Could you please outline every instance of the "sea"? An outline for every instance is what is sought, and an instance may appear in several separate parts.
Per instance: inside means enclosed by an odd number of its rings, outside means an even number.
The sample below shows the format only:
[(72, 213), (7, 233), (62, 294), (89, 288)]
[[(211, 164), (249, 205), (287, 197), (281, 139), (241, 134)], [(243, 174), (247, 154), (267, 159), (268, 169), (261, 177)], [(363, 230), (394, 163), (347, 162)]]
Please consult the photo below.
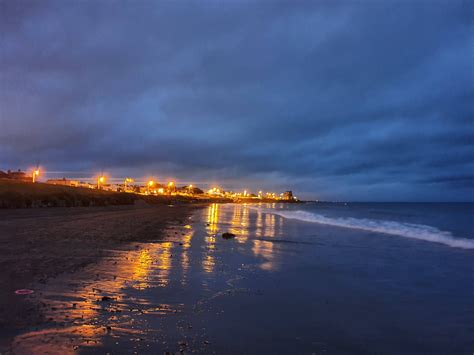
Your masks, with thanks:
[(285, 218), (314, 224), (315, 229), (319, 226), (330, 226), (366, 232), (378, 233), (391, 236), (408, 238), (428, 242), (438, 243), (453, 247), (467, 249), (474, 249), (474, 203), (349, 203), (309, 202), (304, 204), (278, 204), (254, 208), (258, 211), (272, 213)]
[[(44, 303), (55, 305), (48, 317), (61, 327), (33, 331), (17, 339), (18, 348), (29, 351), (47, 343), (50, 350), (71, 348), (86, 354), (123, 353), (273, 354), (440, 354), (473, 355), (474, 348), (474, 203), (323, 203), (291, 204), (213, 204), (195, 211), (184, 224), (171, 226), (164, 240), (139, 245), (99, 265), (100, 279), (84, 279), (68, 276), (63, 283), (49, 284), (44, 291)], [(236, 236), (230, 239), (221, 238), (225, 231)], [(98, 302), (105, 295), (110, 301)]]

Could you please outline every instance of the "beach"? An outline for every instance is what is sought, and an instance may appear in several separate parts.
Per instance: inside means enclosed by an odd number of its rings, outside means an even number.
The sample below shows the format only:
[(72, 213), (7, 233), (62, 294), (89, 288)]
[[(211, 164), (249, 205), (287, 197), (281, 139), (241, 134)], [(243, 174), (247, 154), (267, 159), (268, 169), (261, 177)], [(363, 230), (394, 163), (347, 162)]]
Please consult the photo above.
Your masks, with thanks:
[(2, 334), (13, 334), (22, 327), (42, 323), (45, 317), (34, 302), (30, 302), (26, 297), (15, 294), (15, 289), (37, 289), (39, 285), (44, 285), (59, 274), (70, 274), (108, 255), (114, 249), (127, 246), (131, 241), (153, 241), (161, 238), (163, 229), (170, 223), (182, 224), (186, 218), (198, 205), (181, 205), (176, 208), (171, 204), (149, 205), (140, 203), (132, 206), (119, 206), (72, 208), (28, 209), (0, 210), (0, 237), (2, 245), (2, 253), (0, 257), (2, 290), (0, 294), (0, 325), (3, 329)]
[[(102, 249), (102, 256), (86, 266), (33, 285), (35, 293), (26, 297), (42, 316), (41, 322), (18, 328), (7, 347), (14, 353), (209, 353), (394, 354), (470, 354), (474, 346), (473, 330), (474, 318), (473, 298), (474, 294), (472, 250), (398, 236), (313, 223), (282, 216), (282, 209), (304, 210), (303, 206), (223, 204), (211, 204), (202, 208), (186, 208), (179, 212), (182, 206), (110, 211), (122, 221), (126, 215), (139, 224), (155, 213), (171, 218), (166, 225), (151, 225), (133, 242)], [(222, 239), (222, 232), (234, 233), (236, 238)], [(118, 222), (106, 222), (115, 232)], [(97, 213), (103, 220), (102, 211), (83, 213)]]

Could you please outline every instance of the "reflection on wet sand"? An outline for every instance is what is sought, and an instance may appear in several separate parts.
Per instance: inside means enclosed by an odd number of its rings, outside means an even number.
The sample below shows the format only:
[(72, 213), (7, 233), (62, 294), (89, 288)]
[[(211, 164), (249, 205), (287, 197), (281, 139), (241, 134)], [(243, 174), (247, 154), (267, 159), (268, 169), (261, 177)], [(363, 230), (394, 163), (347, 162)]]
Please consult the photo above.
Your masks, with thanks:
[[(148, 288), (165, 287), (169, 284), (172, 265), (172, 251), (176, 243), (169, 241), (166, 242), (145, 244), (146, 248), (124, 251), (116, 251), (97, 265), (87, 267), (79, 278), (72, 281), (66, 276), (58, 278), (47, 285), (44, 290), (38, 292), (43, 313), (53, 327), (43, 330), (24, 334), (15, 338), (12, 349), (18, 353), (38, 353), (67, 354), (81, 347), (100, 346), (104, 339), (125, 336), (133, 343), (136, 338), (138, 343), (145, 335), (151, 336), (144, 319), (136, 316), (142, 314), (162, 315), (178, 313), (183, 305), (155, 303), (144, 297), (131, 296), (129, 289), (142, 291)], [(188, 249), (193, 232), (188, 230), (184, 238), (183, 249)], [(183, 261), (187, 257), (183, 251)]]
[(204, 238), (206, 245), (206, 251), (203, 258), (202, 263), (202, 267), (205, 273), (213, 273), (215, 265), (215, 260), (214, 256), (216, 240), (216, 234), (219, 228), (219, 221), (221, 204), (214, 203), (208, 207), (207, 218), (207, 226), (208, 234)]
[(218, 229), (219, 218), (219, 214), (220, 204), (214, 203), (208, 207), (207, 218), (207, 225), (209, 233), (217, 233)]
[(255, 231), (256, 237), (262, 237), (263, 235), (263, 222), (262, 217), (263, 213), (261, 211), (257, 211), (256, 229), (256, 233)]
[(230, 232), (236, 234), (238, 238), (236, 238), (239, 243), (244, 243), (247, 241), (249, 234), (249, 226), (250, 228), (249, 219), (249, 209), (245, 204), (233, 205), (233, 213), (232, 215)]
[[(253, 244), (252, 249), (255, 255), (263, 257), (266, 260), (259, 266), (263, 269), (270, 270), (275, 268), (273, 253), (274, 246), (273, 242), (251, 238), (252, 231), (256, 238), (273, 238), (277, 235), (276, 230), (277, 226), (276, 221), (276, 216), (272, 214), (265, 214), (258, 210), (256, 212), (256, 216), (255, 223), (251, 223), (249, 207), (246, 204), (232, 205), (232, 216), (230, 220), (230, 226), (229, 231), (237, 235), (237, 241), (244, 244), (250, 240)], [(208, 216), (209, 231), (217, 231), (217, 225), (221, 225), (229, 223), (228, 216), (219, 213), (219, 205), (209, 207)], [(282, 230), (283, 217), (279, 219), (278, 229)], [(213, 243), (209, 243), (214, 247), (215, 239), (209, 239)], [(273, 203), (272, 205), (266, 207), (276, 207)], [(213, 236), (207, 238), (216, 238)], [(222, 220), (219, 220), (220, 216)]]
[[(146, 315), (165, 316), (181, 313), (186, 305), (173, 298), (173, 303), (160, 303), (149, 289), (153, 289), (182, 287), (187, 292), (196, 292), (196, 290), (188, 290), (189, 276), (202, 278), (201, 286), (206, 289), (206, 279), (216, 278), (217, 250), (216, 245), (222, 241), (215, 236), (219, 230), (229, 230), (237, 235), (236, 242), (243, 246), (247, 245), (254, 255), (264, 260), (258, 265), (265, 270), (276, 270), (276, 261), (274, 243), (268, 239), (277, 237), (283, 219), (276, 221), (276, 216), (252, 211), (247, 205), (234, 205), (224, 206), (217, 204), (211, 204), (204, 213), (205, 228), (198, 233), (189, 225), (168, 229), (166, 241), (138, 245), (130, 250), (114, 251), (98, 264), (90, 266), (74, 277), (64, 276), (50, 282), (36, 293), (46, 318), (51, 323), (48, 329), (27, 333), (16, 338), (12, 348), (19, 353), (57, 353), (66, 354), (84, 347), (97, 347), (115, 339), (126, 337), (133, 348), (143, 350), (141, 340), (157, 339), (157, 330), (148, 324)], [(194, 268), (195, 272), (189, 272)]]
[[(256, 256), (261, 256), (266, 260), (259, 266), (265, 270), (271, 270), (275, 268), (275, 265), (273, 261), (273, 251), (274, 243), (270, 241), (267, 241), (255, 239), (253, 241), (253, 245), (252, 250)], [(270, 214), (266, 214), (263, 224), (262, 222), (262, 213), (258, 210), (257, 219), (257, 232), (260, 228), (260, 232), (256, 236), (260, 236), (272, 238), (276, 236), (275, 223), (275, 215)], [(261, 234), (263, 229), (263, 235)]]
[(187, 231), (183, 238), (182, 244), (181, 261), (182, 276), (181, 281), (182, 286), (186, 286), (187, 282), (188, 273), (190, 266), (190, 262), (189, 249), (191, 246), (191, 242), (194, 235), (194, 231), (190, 225), (186, 225), (185, 227)]

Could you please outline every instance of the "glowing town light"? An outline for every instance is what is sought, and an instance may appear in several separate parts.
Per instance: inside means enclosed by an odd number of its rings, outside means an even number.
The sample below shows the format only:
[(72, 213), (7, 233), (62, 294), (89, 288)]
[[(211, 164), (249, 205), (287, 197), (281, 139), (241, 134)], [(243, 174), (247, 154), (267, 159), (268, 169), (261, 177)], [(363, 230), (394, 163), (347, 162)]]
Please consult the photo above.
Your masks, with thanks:
[(220, 189), (215, 187), (211, 188), (209, 191), (208, 189), (208, 194), (214, 194), (212, 195), (218, 194), (220, 193)]
[(158, 191), (159, 194), (164, 194), (164, 189), (163, 188), (159, 188)]
[(101, 184), (102, 186), (106, 181), (106, 180), (105, 176), (102, 175), (98, 177), (97, 182), (97, 188), (99, 189), (101, 188)]
[(174, 186), (174, 182), (172, 181), (171, 180), (168, 184), (169, 187), (173, 187)]
[(124, 183), (124, 187), (126, 191), (127, 188), (127, 184), (130, 183), (134, 182), (135, 181), (131, 178), (127, 177), (126, 179), (125, 177)]
[(151, 192), (150, 188), (151, 189), (155, 184), (155, 181), (153, 180), (149, 180), (147, 183), (147, 193), (150, 194)]
[(32, 174), (32, 182), (35, 183), (37, 178), (40, 174), (40, 170), (38, 168), (34, 170)]

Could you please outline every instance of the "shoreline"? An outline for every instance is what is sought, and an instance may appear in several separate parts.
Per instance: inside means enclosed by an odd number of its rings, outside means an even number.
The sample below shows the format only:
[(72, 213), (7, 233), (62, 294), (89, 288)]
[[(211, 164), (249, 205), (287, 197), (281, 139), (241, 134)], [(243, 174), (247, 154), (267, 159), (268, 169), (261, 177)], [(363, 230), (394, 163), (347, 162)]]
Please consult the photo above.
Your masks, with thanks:
[(145, 204), (124, 206), (31, 209), (14, 209), (0, 210), (0, 238), (4, 251), (0, 257), (2, 291), (0, 293), (0, 327), (2, 334), (0, 341), (0, 349), (7, 347), (12, 337), (26, 328), (45, 325), (44, 316), (37, 302), (33, 301), (36, 295), (28, 296), (14, 294), (17, 289), (39, 289), (42, 285), (59, 276), (80, 271), (89, 265), (95, 264), (115, 251), (128, 248), (135, 242), (150, 242), (162, 240), (164, 231), (171, 225), (184, 226), (188, 217), (197, 209), (205, 207), (207, 203), (168, 205), (164, 204), (154, 205)]

